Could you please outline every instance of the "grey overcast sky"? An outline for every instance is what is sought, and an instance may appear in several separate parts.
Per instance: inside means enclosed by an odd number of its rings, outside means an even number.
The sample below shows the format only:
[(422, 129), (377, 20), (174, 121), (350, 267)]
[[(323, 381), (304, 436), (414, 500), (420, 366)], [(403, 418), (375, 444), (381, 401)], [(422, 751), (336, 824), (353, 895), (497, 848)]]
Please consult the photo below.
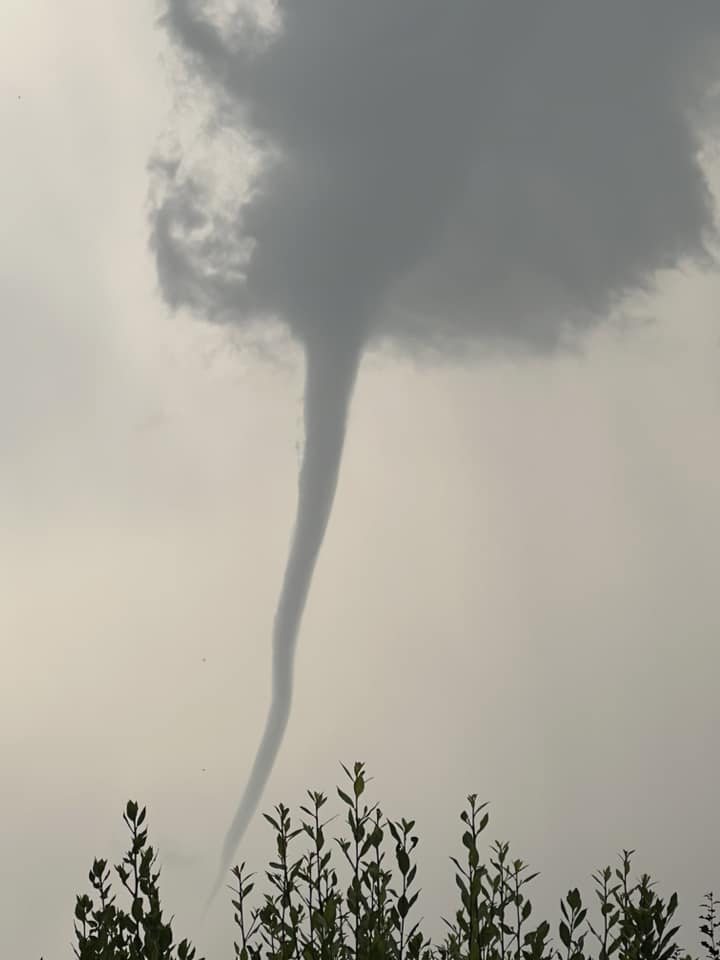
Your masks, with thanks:
[[(535, 913), (558, 927), (558, 898), (576, 884), (591, 901), (591, 873), (635, 847), (635, 866), (680, 895), (681, 943), (697, 954), (697, 904), (718, 885), (718, 570), (720, 566), (720, 282), (716, 269), (674, 259), (700, 251), (718, 212), (720, 160), (711, 132), (716, 4), (707, 2), (590, 5), (547, 4), (547, 22), (520, 29), (530, 3), (481, 4), (396, 4), (386, 24), (385, 6), (297, 0), (283, 39), (259, 67), (236, 48), (222, 88), (187, 87), (176, 58), (181, 41), (195, 77), (213, 80), (232, 31), (204, 32), (175, 3), (171, 48), (150, 4), (4, 0), (0, 14), (3, 221), (0, 264), (0, 631), (5, 649), (0, 691), (4, 818), (0, 836), (0, 956), (71, 956), (72, 909), (94, 855), (117, 861), (124, 850), (123, 804), (131, 796), (148, 805), (151, 836), (160, 848), (164, 898), (177, 928), (212, 958), (232, 949), (231, 907), (219, 902), (203, 927), (198, 914), (263, 728), (269, 693), (270, 636), (294, 516), (302, 438), (302, 343), (346, 299), (365, 300), (363, 344), (338, 490), (298, 643), (292, 719), (262, 805), (300, 802), (306, 787), (333, 790), (342, 762), (365, 759), (386, 812), (418, 819), (422, 912), (433, 935), (455, 895), (448, 855), (459, 848), (458, 813), (469, 791), (491, 802), (487, 840), (501, 839), (542, 875), (531, 886)], [(242, 239), (222, 217), (203, 241), (172, 230), (172, 215), (188, 218), (209, 170), (220, 171), (220, 200), (240, 200), (274, 138), (284, 153), (244, 212), (258, 252), (238, 284)], [(387, 154), (365, 135), (353, 195), (343, 193), (354, 145), (326, 81), (333, 69), (373, 135), (388, 133)], [(271, 851), (267, 827), (252, 823), (241, 856), (259, 869)], [(422, 27), (460, 51), (453, 79), (436, 63)], [(219, 95), (223, 134), (209, 144), (199, 125)], [(363, 49), (377, 53), (370, 100), (362, 101)], [(246, 312), (285, 318), (292, 338), (279, 326), (241, 324)], [(264, 135), (247, 138), (234, 127), (241, 111)], [(406, 6), (416, 20), (412, 43), (401, 43)], [(320, 293), (315, 282), (330, 260), (335, 283)], [(351, 199), (368, 215), (351, 240), (345, 227), (358, 220)], [(570, 330), (583, 331), (570, 351), (557, 346)], [(208, 280), (203, 253), (226, 271)], [(404, 181), (384, 198), (368, 186)], [(303, 237), (303, 271), (288, 239)], [(177, 130), (183, 164), (171, 164)], [(241, 109), (234, 84), (252, 93)], [(479, 30), (486, 7), (494, 30)], [(647, 290), (616, 297), (639, 281)]]

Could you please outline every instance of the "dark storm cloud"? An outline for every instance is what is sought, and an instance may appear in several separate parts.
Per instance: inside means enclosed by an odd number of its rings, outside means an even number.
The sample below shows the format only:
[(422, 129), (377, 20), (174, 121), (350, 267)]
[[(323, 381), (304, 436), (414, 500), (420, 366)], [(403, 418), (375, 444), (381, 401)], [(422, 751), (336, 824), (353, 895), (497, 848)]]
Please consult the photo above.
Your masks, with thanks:
[[(258, 314), (280, 315), (303, 342), (316, 328), (365, 339), (375, 333), (442, 338), (494, 335), (550, 345), (567, 322), (600, 316), (614, 298), (686, 257), (702, 257), (712, 221), (711, 198), (697, 159), (698, 135), (692, 121), (711, 78), (720, 19), (718, 3), (666, 0), (605, 0), (601, 3), (458, 0), (295, 0), (279, 7), (280, 28), (273, 35), (220, 28), (193, 0), (175, 0), (164, 21), (195, 72), (210, 82), (226, 122), (241, 121), (279, 155), (260, 176), (236, 223), (215, 226), (212, 244), (200, 259), (189, 258), (188, 234), (204, 207), (196, 185), (173, 177), (154, 226), (163, 287), (170, 302), (232, 312), (239, 322)], [(243, 278), (227, 269), (249, 238), (255, 245)]]
[(297, 522), (275, 622), (273, 641), (273, 696), (264, 734), (248, 784), (226, 839), (217, 889), (259, 800), (280, 746), (290, 712), (294, 650), (308, 589), (333, 502), (353, 384), (364, 347), (373, 339), (390, 338), (400, 345), (455, 351), (460, 344), (502, 343), (547, 350), (597, 321), (628, 291), (651, 283), (654, 272), (689, 258), (704, 260), (713, 230), (712, 200), (698, 161), (700, 120), (716, 63), (720, 2), (668, 0), (292, 0), (279, 4), (276, 29), (267, 33), (247, 15), (241, 18), (191, 0), (170, 0), (163, 21), (189, 68), (188, 77), (205, 81), (219, 126), (241, 126), (263, 151), (264, 163), (236, 213), (213, 202), (212, 170), (205, 178), (184, 174), (180, 162), (158, 159), (153, 166), (160, 186), (151, 218), (161, 288), (169, 304), (242, 325), (280, 317), (306, 353), (305, 454), (300, 478)]

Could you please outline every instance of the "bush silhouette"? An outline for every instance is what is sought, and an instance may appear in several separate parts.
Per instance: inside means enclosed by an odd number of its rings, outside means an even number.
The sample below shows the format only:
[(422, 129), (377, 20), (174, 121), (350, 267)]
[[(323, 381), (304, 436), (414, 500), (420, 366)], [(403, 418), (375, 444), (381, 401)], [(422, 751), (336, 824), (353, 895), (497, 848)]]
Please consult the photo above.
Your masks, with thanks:
[[(232, 903), (238, 939), (233, 943), (235, 960), (591, 960), (693, 960), (674, 940), (680, 927), (670, 925), (679, 903), (676, 892), (666, 902), (655, 894), (650, 876), (644, 873), (636, 883), (630, 881), (632, 850), (622, 850), (620, 868), (605, 867), (592, 876), (600, 906), (600, 922), (593, 925), (576, 887), (560, 903), (559, 944), (553, 946), (549, 922), (530, 925), (532, 905), (524, 889), (538, 874), (528, 874), (522, 859), (509, 859), (509, 843), (494, 843), (488, 865), (481, 863), (479, 841), (490, 817), (472, 794), (461, 814), (463, 860), (452, 857), (460, 901), (442, 943), (432, 944), (412, 917), (419, 893), (413, 855), (418, 842), (414, 820), (389, 820), (375, 803), (369, 806), (363, 799), (368, 781), (363, 763), (356, 763), (351, 770), (343, 765), (348, 789), (337, 788), (348, 833), (329, 842), (326, 830), (334, 817), (324, 820), (325, 794), (308, 790), (308, 804), (300, 807), (302, 818), (296, 826), (283, 803), (264, 816), (275, 832), (276, 857), (265, 872), (270, 888), (254, 907), (249, 903), (255, 884), (244, 863), (232, 869)], [(106, 860), (95, 860), (89, 874), (93, 895), (77, 896), (75, 912), (76, 957), (80, 960), (196, 960), (196, 950), (186, 938), (175, 945), (171, 922), (163, 919), (158, 886), (157, 854), (147, 842), (146, 811), (130, 800), (123, 816), (132, 836), (130, 848), (115, 871), (130, 901), (129, 913), (116, 906)], [(720, 960), (718, 901), (706, 893), (700, 928), (707, 960)], [(308, 848), (297, 856), (293, 853), (298, 837), (306, 838)]]
[(131, 844), (121, 863), (115, 866), (115, 870), (131, 901), (130, 913), (115, 906), (115, 897), (111, 892), (110, 874), (106, 860), (95, 859), (88, 875), (97, 902), (87, 894), (76, 897), (75, 912), (76, 957), (80, 960), (182, 960), (195, 960), (195, 950), (186, 939), (175, 947), (171, 923), (163, 920), (158, 884), (160, 870), (153, 871), (158, 856), (147, 842), (147, 829), (142, 829), (146, 816), (146, 809), (139, 810), (136, 802), (128, 801), (123, 817), (131, 833)]

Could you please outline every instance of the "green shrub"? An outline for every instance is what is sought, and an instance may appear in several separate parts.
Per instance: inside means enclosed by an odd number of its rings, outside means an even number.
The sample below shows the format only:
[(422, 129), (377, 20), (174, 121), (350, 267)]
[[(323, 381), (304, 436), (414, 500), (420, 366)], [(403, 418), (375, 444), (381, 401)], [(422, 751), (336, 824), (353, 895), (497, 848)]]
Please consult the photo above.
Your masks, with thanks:
[(77, 896), (75, 912), (76, 957), (80, 960), (195, 960), (195, 950), (187, 940), (174, 944), (171, 923), (163, 920), (158, 884), (160, 870), (153, 871), (158, 856), (147, 842), (147, 829), (142, 829), (146, 816), (146, 809), (138, 810), (138, 804), (129, 800), (123, 818), (131, 833), (131, 844), (121, 863), (114, 868), (130, 900), (130, 913), (115, 906), (116, 897), (111, 893), (110, 873), (106, 860), (95, 860), (88, 876), (97, 902), (88, 894)]
[[(270, 888), (255, 907), (249, 902), (255, 884), (244, 863), (233, 868), (232, 903), (238, 935), (233, 947), (236, 960), (591, 960), (692, 960), (674, 941), (680, 927), (670, 925), (679, 903), (676, 892), (666, 902), (655, 894), (650, 876), (644, 873), (635, 884), (630, 879), (632, 850), (623, 850), (619, 869), (603, 868), (594, 875), (601, 920), (594, 927), (576, 887), (560, 902), (559, 945), (553, 945), (548, 921), (530, 924), (532, 905), (524, 889), (538, 874), (528, 874), (522, 859), (509, 860), (509, 843), (494, 843), (488, 865), (481, 863), (479, 842), (490, 816), (471, 794), (461, 815), (463, 859), (452, 858), (460, 901), (442, 943), (432, 945), (413, 916), (419, 892), (413, 854), (418, 843), (414, 820), (389, 820), (376, 804), (369, 805), (363, 800), (368, 779), (362, 762), (351, 769), (342, 766), (348, 779), (347, 790), (338, 789), (348, 833), (329, 840), (326, 829), (335, 817), (324, 819), (325, 794), (308, 791), (309, 804), (299, 807), (303, 818), (295, 825), (286, 806), (279, 804), (272, 815), (264, 814), (275, 835), (276, 855), (265, 874)], [(130, 900), (129, 914), (115, 906), (106, 860), (95, 860), (88, 876), (95, 896), (78, 896), (75, 911), (76, 956), (81, 960), (194, 960), (196, 952), (187, 939), (175, 945), (171, 923), (163, 921), (153, 847), (147, 845), (146, 810), (130, 800), (123, 815), (132, 837), (130, 849), (115, 870)], [(707, 960), (720, 960), (718, 905), (710, 892), (700, 920)], [(297, 838), (306, 838), (306, 850), (295, 856)]]

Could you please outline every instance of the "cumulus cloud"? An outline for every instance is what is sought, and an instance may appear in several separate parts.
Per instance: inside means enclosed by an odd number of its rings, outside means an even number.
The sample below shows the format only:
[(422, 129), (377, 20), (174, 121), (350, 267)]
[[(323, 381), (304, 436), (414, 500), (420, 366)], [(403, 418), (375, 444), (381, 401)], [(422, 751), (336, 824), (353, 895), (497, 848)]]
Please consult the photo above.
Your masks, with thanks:
[[(367, 339), (380, 335), (443, 340), (489, 337), (551, 345), (575, 326), (598, 320), (624, 292), (652, 281), (654, 270), (706, 255), (713, 222), (711, 198), (697, 157), (704, 95), (714, 81), (720, 11), (716, 3), (644, 0), (595, 3), (455, 0), (441, 4), (425, 0), (297, 0), (279, 5), (269, 23), (210, 12), (194, 0), (173, 0), (163, 20), (194, 74), (208, 82), (222, 125), (241, 124), (267, 156), (236, 219), (207, 221), (211, 210), (199, 182), (167, 167), (167, 190), (156, 211), (154, 237), (163, 288), (170, 303), (189, 305), (242, 323), (265, 316), (280, 317), (303, 343), (317, 332)], [(202, 224), (208, 226), (203, 243), (195, 244)]]

